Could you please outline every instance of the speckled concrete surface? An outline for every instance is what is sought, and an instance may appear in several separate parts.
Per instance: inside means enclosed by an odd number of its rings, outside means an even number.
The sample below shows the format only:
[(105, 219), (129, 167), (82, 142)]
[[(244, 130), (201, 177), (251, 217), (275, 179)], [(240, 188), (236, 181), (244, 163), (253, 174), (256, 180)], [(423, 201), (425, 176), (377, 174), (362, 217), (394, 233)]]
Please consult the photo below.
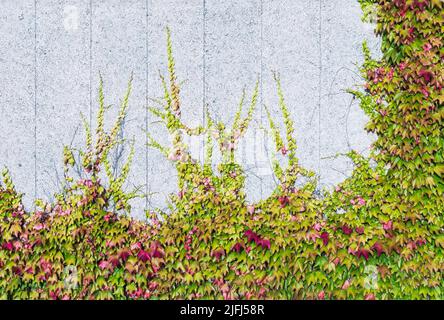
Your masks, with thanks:
[[(175, 176), (173, 168), (157, 151), (146, 149), (145, 129), (163, 143), (169, 142), (165, 130), (147, 110), (162, 95), (158, 72), (166, 74), (165, 26), (171, 27), (178, 75), (183, 82), (182, 89), (183, 115), (186, 123), (194, 126), (204, 122), (204, 105), (208, 105), (213, 118), (231, 123), (244, 86), (249, 97), (257, 79), (260, 84), (259, 104), (253, 123), (240, 147), (239, 156), (248, 173), (247, 186), (248, 198), (252, 201), (270, 195), (274, 185), (269, 163), (270, 145), (261, 127), (267, 126), (264, 104), (275, 114), (277, 123), (283, 124), (277, 109), (277, 94), (271, 71), (279, 72), (287, 101), (295, 121), (299, 156), (302, 164), (319, 174), (322, 186), (330, 187), (344, 179), (350, 171), (351, 163), (344, 158), (331, 157), (352, 148), (366, 153), (373, 138), (363, 130), (367, 118), (344, 90), (362, 81), (357, 72), (362, 59), (361, 44), (366, 39), (376, 55), (379, 51), (379, 42), (373, 35), (372, 26), (361, 23), (359, 6), (356, 0), (127, 0), (2, 0), (0, 4), (0, 166), (6, 165), (10, 170), (19, 190), (25, 193), (25, 204), (30, 207), (34, 197), (50, 198), (59, 187), (62, 176), (61, 160), (63, 145), (81, 146), (84, 138), (80, 120), (82, 112), (94, 129), (94, 119), (97, 112), (97, 88), (99, 71), (104, 77), (106, 103), (111, 104), (109, 126), (125, 92), (128, 78), (134, 72), (133, 93), (130, 99), (130, 109), (123, 133), (128, 142), (134, 139), (136, 154), (127, 188), (138, 187), (150, 195), (147, 199), (134, 200), (135, 216), (143, 217), (143, 208), (164, 207), (169, 193), (175, 190)], [(189, 140), (196, 158), (202, 155), (201, 140)], [(129, 148), (127, 143), (121, 155), (128, 155)]]

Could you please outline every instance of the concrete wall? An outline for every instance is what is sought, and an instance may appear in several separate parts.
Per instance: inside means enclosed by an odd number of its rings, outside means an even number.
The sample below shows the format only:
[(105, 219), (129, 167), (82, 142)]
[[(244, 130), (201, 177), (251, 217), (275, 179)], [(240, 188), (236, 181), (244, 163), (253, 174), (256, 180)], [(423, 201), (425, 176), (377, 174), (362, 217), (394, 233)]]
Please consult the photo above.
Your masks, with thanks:
[[(130, 109), (124, 132), (127, 138), (135, 138), (136, 154), (128, 186), (138, 185), (152, 195), (146, 200), (137, 200), (134, 204), (137, 209), (136, 216), (143, 216), (140, 209), (164, 206), (166, 196), (175, 189), (174, 169), (156, 150), (147, 150), (144, 130), (148, 130), (161, 141), (167, 142), (165, 131), (147, 111), (146, 107), (162, 94), (157, 71), (166, 72), (165, 25), (171, 28), (179, 78), (184, 81), (182, 88), (183, 113), (185, 121), (191, 125), (204, 122), (203, 106), (208, 105), (214, 118), (225, 121), (232, 121), (243, 87), (251, 94), (256, 80), (260, 81), (260, 105), (239, 155), (248, 173), (247, 186), (249, 199), (256, 200), (271, 194), (274, 184), (269, 165), (269, 151), (261, 125), (267, 125), (263, 104), (277, 112), (276, 90), (271, 70), (279, 71), (287, 101), (295, 121), (301, 163), (319, 173), (322, 186), (331, 186), (345, 178), (351, 169), (351, 163), (343, 158), (331, 158), (334, 154), (354, 149), (365, 153), (373, 139), (362, 130), (367, 120), (359, 108), (343, 90), (362, 81), (356, 70), (362, 61), (361, 44), (366, 38), (375, 53), (379, 51), (378, 39), (373, 36), (373, 26), (362, 23), (358, 0), (68, 0), (0, 0), (0, 165), (9, 167), (19, 191), (25, 192), (25, 203), (30, 207), (34, 197), (50, 198), (60, 186), (62, 151), (63, 145), (81, 146), (84, 139), (80, 113), (93, 123), (97, 110), (98, 71), (104, 77), (106, 102), (113, 105), (108, 113), (111, 121), (124, 94), (130, 73), (134, 72), (133, 93), (130, 100)], [(193, 152), (198, 156), (202, 154), (200, 142), (192, 140)], [(278, 123), (282, 123), (278, 113), (274, 112)]]

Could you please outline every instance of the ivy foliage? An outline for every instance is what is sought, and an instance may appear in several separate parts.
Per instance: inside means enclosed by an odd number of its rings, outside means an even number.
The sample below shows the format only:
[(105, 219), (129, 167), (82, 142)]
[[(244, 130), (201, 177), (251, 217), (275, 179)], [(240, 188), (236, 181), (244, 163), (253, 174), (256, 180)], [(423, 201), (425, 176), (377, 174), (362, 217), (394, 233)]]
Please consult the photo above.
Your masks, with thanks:
[[(375, 61), (364, 43), (365, 61), (361, 69), (365, 84), (350, 91), (360, 102), (369, 119), (366, 129), (378, 135), (369, 158), (350, 151), (355, 168), (350, 178), (322, 197), (318, 196), (316, 175), (298, 164), (293, 122), (284, 98), (284, 90), (279, 77), (275, 76), (279, 107), (285, 128), (279, 128), (267, 109), (270, 132), (275, 144), (275, 153), (287, 158), (284, 162), (273, 159), (273, 170), (278, 184), (271, 196), (254, 204), (245, 201), (245, 175), (235, 156), (236, 147), (248, 128), (257, 105), (258, 87), (257, 82), (249, 99), (243, 93), (231, 128), (214, 120), (207, 109), (206, 124), (191, 129), (181, 119), (180, 86), (176, 78), (170, 31), (167, 32), (168, 77), (161, 76), (163, 95), (161, 108), (149, 108), (164, 124), (171, 138), (172, 144), (165, 147), (149, 135), (149, 146), (157, 149), (175, 164), (178, 175), (178, 193), (171, 196), (173, 211), (148, 213), (146, 223), (129, 218), (131, 199), (140, 195), (136, 192), (123, 189), (133, 155), (132, 151), (117, 175), (111, 168), (109, 154), (122, 143), (119, 133), (125, 118), (131, 86), (130, 81), (116, 121), (109, 132), (104, 130), (105, 106), (102, 79), (99, 88), (99, 111), (94, 137), (90, 127), (86, 124), (86, 150), (64, 149), (65, 186), (52, 204), (37, 200), (38, 210), (26, 212), (6, 170), (0, 188), (0, 297), (6, 299), (350, 299), (444, 299), (444, 247), (444, 204), (443, 63), (444, 7), (440, 0), (360, 0), (365, 18), (377, 22), (376, 31), (382, 38), (382, 59)], [(205, 159), (203, 163), (193, 158), (185, 142), (184, 135), (205, 137)], [(213, 150), (216, 145), (222, 155), (220, 163), (213, 168)], [(80, 168), (82, 179), (73, 179), (72, 171)]]

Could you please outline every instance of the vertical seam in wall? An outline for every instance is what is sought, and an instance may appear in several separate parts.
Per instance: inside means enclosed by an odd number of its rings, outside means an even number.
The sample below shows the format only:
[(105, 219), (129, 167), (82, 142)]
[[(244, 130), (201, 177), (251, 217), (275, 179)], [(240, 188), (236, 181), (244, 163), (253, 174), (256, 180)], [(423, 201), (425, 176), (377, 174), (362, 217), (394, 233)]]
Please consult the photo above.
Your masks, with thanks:
[(148, 108), (148, 102), (149, 78), (149, 64), (148, 60), (149, 50), (148, 44), (149, 45), (148, 37), (149, 31), (149, 0), (146, 0), (146, 44), (145, 42), (146, 48), (146, 73), (145, 96), (145, 130), (146, 134), (145, 135), (145, 161), (146, 159), (145, 166), (146, 175), (145, 177), (146, 181), (145, 192), (146, 197), (145, 204), (145, 210), (148, 210), (148, 193), (149, 187), (148, 189), (149, 177), (149, 162), (148, 141), (149, 143), (148, 136), (148, 127), (149, 129), (148, 120), (149, 115)]
[[(34, 201), (37, 197), (37, 0), (34, 0)], [(34, 210), (35, 208), (35, 202), (34, 204)]]
[[(206, 89), (206, 0), (203, 0), (202, 3), (203, 8), (202, 21), (202, 88), (203, 92), (202, 93), (202, 116), (203, 126), (206, 126)], [(202, 163), (206, 162), (205, 161), (205, 148), (206, 140), (205, 142), (205, 135), (203, 139), (202, 159)]]
[[(260, 122), (262, 125), (263, 115), (263, 110), (264, 106), (263, 99), (263, 49), (263, 0), (261, 0), (260, 3), (260, 105), (261, 103), (260, 112)], [(262, 200), (263, 194), (263, 177), (259, 175), (260, 179), (260, 194)], [(266, 136), (264, 131), (263, 136), (264, 138), (262, 150), (266, 151), (265, 144), (267, 139), (265, 138)], [(263, 165), (262, 163), (261, 166)]]
[(92, 123), (92, 18), (93, 14), (92, 9), (92, 0), (90, 0), (89, 3), (89, 125), (91, 129)]
[(319, 56), (319, 67), (318, 100), (318, 173), (321, 181), (322, 176), (321, 167), (321, 110), (322, 90), (322, 75), (323, 69), (322, 60), (323, 56), (322, 47), (322, 0), (319, 0)]

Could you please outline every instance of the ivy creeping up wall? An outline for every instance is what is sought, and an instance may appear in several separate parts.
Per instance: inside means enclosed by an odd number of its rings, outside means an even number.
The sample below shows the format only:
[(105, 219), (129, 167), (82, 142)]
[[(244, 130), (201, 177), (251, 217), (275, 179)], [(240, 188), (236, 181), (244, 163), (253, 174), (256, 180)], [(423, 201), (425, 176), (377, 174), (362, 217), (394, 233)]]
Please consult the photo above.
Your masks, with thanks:
[[(6, 169), (0, 189), (0, 296), (5, 299), (335, 299), (444, 299), (444, 261), (443, 106), (444, 4), (436, 0), (361, 0), (364, 18), (376, 22), (376, 32), (382, 40), (382, 58), (374, 59), (367, 45), (363, 45), (365, 61), (360, 71), (365, 81), (348, 90), (370, 119), (365, 129), (375, 134), (376, 140), (368, 157), (352, 151), (344, 155), (354, 163), (354, 171), (332, 191), (320, 191), (318, 175), (301, 164), (297, 156), (298, 144), (294, 121), (286, 100), (286, 85), (278, 73), (273, 74), (276, 113), (264, 106), (267, 123), (263, 129), (273, 142), (272, 170), (276, 184), (270, 196), (258, 201), (247, 201), (245, 168), (239, 163), (236, 151), (259, 109), (260, 81), (242, 95), (231, 124), (220, 120), (212, 109), (205, 108), (205, 125), (190, 126), (185, 121), (180, 82), (176, 73), (171, 32), (167, 30), (167, 72), (160, 75), (161, 97), (149, 111), (167, 131), (170, 143), (164, 143), (146, 131), (148, 145), (173, 164), (178, 176), (177, 191), (171, 195), (169, 210), (158, 209), (146, 212), (147, 222), (130, 218), (132, 200), (144, 195), (140, 189), (125, 190), (124, 185), (130, 173), (135, 154), (133, 146), (117, 171), (111, 165), (112, 154), (125, 142), (119, 134), (129, 109), (128, 103), (133, 87), (132, 77), (109, 130), (103, 123), (110, 117), (101, 80), (98, 91), (99, 109), (93, 125), (84, 119), (85, 142), (82, 148), (64, 147), (63, 187), (53, 201), (36, 200), (36, 210), (28, 212), (22, 205), (22, 198)], [(187, 136), (200, 137), (206, 142), (202, 161), (195, 157), (186, 141)]]

